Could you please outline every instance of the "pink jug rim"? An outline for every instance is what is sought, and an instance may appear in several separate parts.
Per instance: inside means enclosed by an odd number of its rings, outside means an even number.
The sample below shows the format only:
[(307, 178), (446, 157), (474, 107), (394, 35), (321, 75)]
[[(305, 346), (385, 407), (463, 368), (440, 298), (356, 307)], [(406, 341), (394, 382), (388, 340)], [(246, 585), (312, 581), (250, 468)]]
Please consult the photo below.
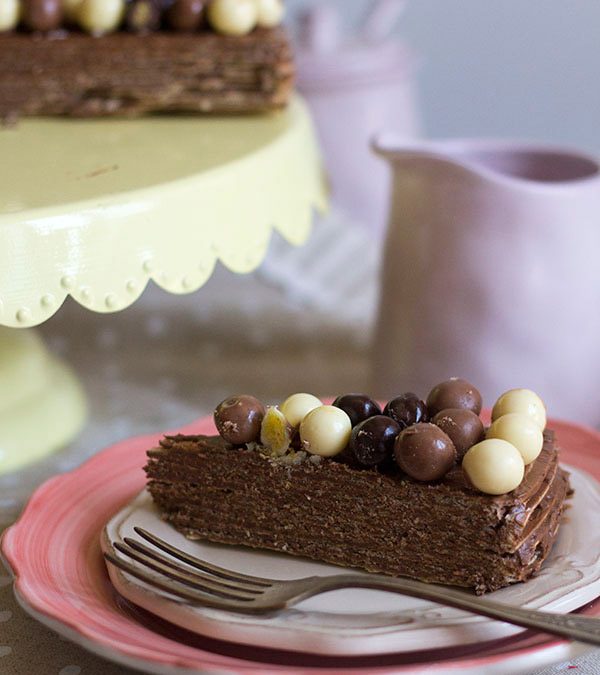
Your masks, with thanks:
[(419, 156), (444, 161), (496, 182), (506, 182), (526, 187), (551, 188), (571, 187), (600, 180), (600, 162), (596, 157), (576, 149), (556, 144), (517, 140), (479, 139), (452, 139), (425, 141), (421, 143), (412, 142), (393, 133), (383, 133), (375, 136), (372, 141), (372, 148), (377, 154), (391, 161), (399, 157)]

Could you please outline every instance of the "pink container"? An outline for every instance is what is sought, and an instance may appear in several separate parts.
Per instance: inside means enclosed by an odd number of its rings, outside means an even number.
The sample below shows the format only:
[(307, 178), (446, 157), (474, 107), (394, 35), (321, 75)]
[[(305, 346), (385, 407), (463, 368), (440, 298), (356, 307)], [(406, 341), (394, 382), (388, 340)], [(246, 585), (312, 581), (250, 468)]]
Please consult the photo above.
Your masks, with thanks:
[(488, 406), (507, 388), (528, 387), (542, 394), (552, 415), (595, 424), (600, 423), (600, 215), (600, 166), (594, 158), (553, 146), (487, 141), (449, 141), (407, 145), (398, 137), (383, 136), (376, 141), (375, 148), (394, 168), (394, 189), (384, 260), (381, 300), (373, 356), (373, 392), (383, 397), (412, 389), (424, 396), (435, 383), (453, 375), (464, 376), (480, 387)]
[(297, 51), (299, 79), (298, 88), (307, 100), (315, 121), (333, 191), (332, 199), (335, 206), (379, 236), (383, 233), (390, 185), (390, 170), (371, 152), (370, 143), (373, 135), (382, 128), (389, 129), (406, 139), (416, 138), (419, 133), (413, 82), (413, 58), (407, 47), (395, 39), (375, 39), (367, 34), (352, 40), (339, 40), (337, 17), (330, 8), (321, 5), (305, 17)]

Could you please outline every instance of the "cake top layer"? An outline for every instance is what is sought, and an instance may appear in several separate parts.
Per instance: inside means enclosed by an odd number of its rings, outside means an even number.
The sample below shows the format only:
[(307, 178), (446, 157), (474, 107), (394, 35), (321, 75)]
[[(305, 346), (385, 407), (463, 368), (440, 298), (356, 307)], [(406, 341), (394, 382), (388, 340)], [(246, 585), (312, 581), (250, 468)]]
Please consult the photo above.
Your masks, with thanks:
[(229, 36), (242, 36), (250, 33), (257, 28), (273, 28), (281, 24), (284, 14), (283, 0), (4, 0), (0, 14), (0, 32), (22, 32), (55, 38), (63, 38), (78, 31), (83, 31), (96, 37), (117, 31), (126, 31), (142, 34), (158, 31), (194, 33), (210, 31)]
[[(423, 485), (423, 481), (418, 481), (388, 465), (383, 467), (364, 467), (353, 461), (348, 452), (331, 458), (324, 458), (299, 450), (275, 457), (268, 448), (255, 443), (242, 446), (229, 443), (220, 436), (198, 435), (175, 435), (163, 437), (159, 446), (148, 451), (150, 461), (177, 454), (182, 463), (194, 462), (194, 455), (218, 452), (230, 452), (235, 462), (235, 453), (257, 456), (274, 468), (303, 467), (309, 474), (323, 469), (346, 472), (359, 472), (365, 477), (370, 475), (375, 479), (390, 485), (407, 484)], [(559, 454), (553, 430), (545, 430), (543, 447), (537, 459), (525, 468), (524, 477), (520, 484), (511, 492), (499, 495), (486, 495), (472, 485), (460, 467), (456, 465), (440, 480), (427, 483), (427, 489), (449, 495), (467, 495), (482, 505), (493, 504), (500, 509), (525, 507), (539, 503), (543, 498), (547, 484), (551, 483), (557, 471)]]
[(391, 399), (383, 408), (368, 395), (352, 393), (339, 396), (329, 406), (313, 395), (304, 393), (293, 394), (278, 406), (266, 406), (254, 396), (240, 395), (227, 398), (218, 405), (214, 413), (215, 425), (221, 437), (233, 446), (259, 445), (263, 452), (275, 458), (303, 452), (317, 457), (330, 458), (354, 468), (376, 468), (383, 474), (399, 473), (419, 482), (452, 484), (492, 495), (508, 494), (520, 487), (526, 475), (543, 471), (541, 459), (539, 469), (532, 468), (543, 449), (546, 420), (545, 406), (537, 394), (528, 389), (514, 389), (502, 395), (494, 406), (491, 426), (486, 430), (481, 419), (482, 399), (480, 392), (468, 381), (455, 377), (436, 385), (424, 400), (410, 391)]

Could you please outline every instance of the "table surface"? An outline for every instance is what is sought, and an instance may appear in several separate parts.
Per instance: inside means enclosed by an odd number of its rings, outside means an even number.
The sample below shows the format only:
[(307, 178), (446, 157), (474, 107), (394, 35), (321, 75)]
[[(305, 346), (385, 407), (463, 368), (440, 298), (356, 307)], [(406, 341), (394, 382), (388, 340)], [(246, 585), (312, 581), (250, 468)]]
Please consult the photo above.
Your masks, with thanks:
[[(313, 391), (323, 395), (368, 388), (368, 360), (365, 337), (357, 338), (361, 327), (350, 329), (329, 323), (327, 317), (310, 315), (300, 306), (293, 306), (252, 277), (236, 277), (222, 271), (201, 295), (166, 299), (158, 292), (150, 293), (123, 315), (91, 315), (74, 303), (68, 303), (59, 316), (47, 322), (42, 331), (52, 349), (67, 358), (80, 374), (89, 395), (93, 416), (85, 432), (66, 453), (58, 457), (52, 470), (67, 470), (97, 450), (121, 438), (184, 424), (208, 411), (234, 389), (251, 392), (268, 401), (278, 401), (292, 391)], [(14, 600), (10, 576), (0, 567), (0, 674), (5, 675), (126, 675), (135, 671), (109, 663), (62, 638), (27, 616)], [(600, 675), (600, 649), (593, 654), (545, 671), (545, 675), (569, 670), (584, 675)], [(0, 489), (0, 531), (16, 514), (7, 496), (17, 494), (14, 489)], [(234, 313), (223, 308), (224, 296), (237, 298), (239, 305)], [(34, 485), (23, 481), (27, 491)]]

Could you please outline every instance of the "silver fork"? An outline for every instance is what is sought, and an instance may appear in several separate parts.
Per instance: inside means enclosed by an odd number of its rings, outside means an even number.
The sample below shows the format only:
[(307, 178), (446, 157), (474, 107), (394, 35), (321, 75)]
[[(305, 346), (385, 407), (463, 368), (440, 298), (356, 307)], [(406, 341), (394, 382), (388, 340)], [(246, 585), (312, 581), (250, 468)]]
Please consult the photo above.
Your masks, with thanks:
[[(379, 575), (345, 574), (330, 576), (315, 576), (291, 580), (276, 580), (243, 574), (208, 563), (173, 546), (142, 528), (136, 527), (134, 531), (154, 548), (126, 536), (122, 542), (113, 543), (114, 548), (139, 564), (137, 565), (109, 553), (104, 554), (108, 562), (151, 586), (196, 605), (249, 614), (268, 614), (291, 606), (307, 598), (329, 591), (345, 588), (366, 588), (392, 592), (427, 600), (524, 627), (600, 646), (600, 620), (580, 615), (551, 613), (507, 605), (454, 589), (401, 578), (396, 578)], [(160, 574), (164, 579), (146, 572), (140, 565)]]

